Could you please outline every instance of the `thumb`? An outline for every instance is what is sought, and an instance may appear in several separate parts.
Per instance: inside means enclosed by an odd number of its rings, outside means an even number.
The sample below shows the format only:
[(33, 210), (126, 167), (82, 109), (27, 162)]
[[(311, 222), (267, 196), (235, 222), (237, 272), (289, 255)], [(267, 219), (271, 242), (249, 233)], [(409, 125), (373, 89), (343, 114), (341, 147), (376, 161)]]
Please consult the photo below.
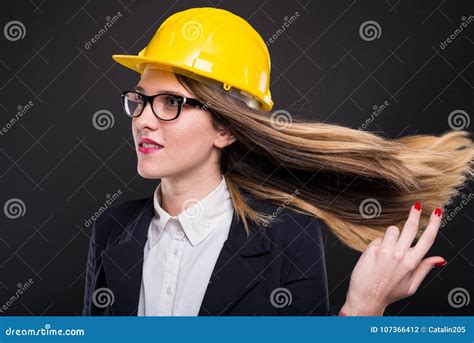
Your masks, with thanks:
[(430, 271), (435, 267), (439, 267), (444, 265), (447, 263), (443, 257), (439, 256), (429, 257), (424, 259), (418, 266), (415, 270), (413, 274), (411, 283), (409, 289), (409, 294), (414, 294), (422, 282)]

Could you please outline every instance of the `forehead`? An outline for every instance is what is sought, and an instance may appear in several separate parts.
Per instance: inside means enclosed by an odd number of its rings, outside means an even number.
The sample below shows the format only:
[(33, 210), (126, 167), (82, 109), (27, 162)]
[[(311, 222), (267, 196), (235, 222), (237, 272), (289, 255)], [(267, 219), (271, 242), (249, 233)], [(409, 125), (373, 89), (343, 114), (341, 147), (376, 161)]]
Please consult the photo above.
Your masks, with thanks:
[(139, 82), (136, 87), (136, 89), (144, 91), (148, 93), (153, 94), (160, 92), (164, 90), (170, 90), (181, 94), (187, 96), (192, 96), (192, 94), (187, 90), (181, 84), (177, 79), (174, 73), (172, 72), (159, 69), (151, 65), (147, 65), (144, 70), (142, 74)]

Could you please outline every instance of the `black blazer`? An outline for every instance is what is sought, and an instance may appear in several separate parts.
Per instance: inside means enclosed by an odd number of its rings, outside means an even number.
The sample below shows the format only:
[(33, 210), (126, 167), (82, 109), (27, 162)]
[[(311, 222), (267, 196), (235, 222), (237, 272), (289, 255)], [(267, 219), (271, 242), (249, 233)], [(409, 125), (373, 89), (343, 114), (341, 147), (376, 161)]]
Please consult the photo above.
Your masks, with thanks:
[[(262, 230), (256, 230), (251, 224), (252, 232), (248, 239), (243, 225), (234, 212), (228, 239), (224, 243), (213, 271), (198, 316), (221, 315), (236, 316), (267, 315), (337, 315), (341, 306), (329, 307), (327, 277), (322, 232), (323, 223), (318, 219), (247, 195), (251, 207), (267, 214), (274, 214), (276, 219)], [(146, 242), (149, 225), (154, 215), (153, 197), (128, 201), (109, 207), (94, 223), (89, 248), (86, 274), (83, 315), (137, 315), (142, 276), (143, 250)], [(112, 291), (114, 302), (103, 309), (100, 302), (92, 301), (94, 291), (105, 287)], [(286, 297), (272, 292), (278, 288), (285, 288)]]

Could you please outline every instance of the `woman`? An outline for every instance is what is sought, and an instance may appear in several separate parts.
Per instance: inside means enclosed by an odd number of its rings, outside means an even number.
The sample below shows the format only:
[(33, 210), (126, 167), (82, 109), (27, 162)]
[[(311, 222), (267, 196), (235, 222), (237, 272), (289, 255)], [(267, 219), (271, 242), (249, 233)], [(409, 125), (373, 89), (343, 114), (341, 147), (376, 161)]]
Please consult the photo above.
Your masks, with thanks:
[[(385, 306), (414, 294), (431, 268), (447, 264), (441, 256), (425, 257), (439, 230), (443, 207), (450, 202), (468, 177), (473, 177), (474, 146), (465, 131), (449, 132), (439, 137), (423, 135), (388, 140), (370, 133), (334, 125), (292, 119), (282, 123), (281, 117), (269, 113), (273, 105), (269, 88), (270, 58), (264, 42), (255, 30), (243, 19), (225, 10), (212, 8), (195, 8), (173, 14), (162, 24), (146, 48), (136, 56), (113, 55), (116, 61), (142, 74), (135, 89), (123, 93), (124, 112), (130, 117), (138, 162), (138, 173), (145, 178), (161, 180), (152, 197), (129, 201), (109, 207), (95, 223), (89, 251), (83, 315), (383, 315)], [(327, 227), (349, 247), (363, 252), (353, 271), (345, 303), (341, 306), (329, 306), (324, 248), (321, 237)], [(370, 211), (375, 203), (376, 215)]]

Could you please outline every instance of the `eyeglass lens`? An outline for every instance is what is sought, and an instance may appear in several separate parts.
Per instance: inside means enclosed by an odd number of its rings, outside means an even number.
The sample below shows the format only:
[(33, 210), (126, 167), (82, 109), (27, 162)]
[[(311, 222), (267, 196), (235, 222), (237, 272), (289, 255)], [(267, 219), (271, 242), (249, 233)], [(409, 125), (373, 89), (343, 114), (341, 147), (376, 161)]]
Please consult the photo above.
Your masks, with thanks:
[[(178, 98), (172, 95), (163, 94), (155, 97), (153, 101), (153, 112), (160, 118), (166, 120), (173, 119), (178, 115), (180, 104)], [(127, 115), (134, 117), (138, 116), (142, 113), (145, 103), (143, 96), (137, 93), (131, 92), (125, 94), (124, 101), (124, 109)]]

